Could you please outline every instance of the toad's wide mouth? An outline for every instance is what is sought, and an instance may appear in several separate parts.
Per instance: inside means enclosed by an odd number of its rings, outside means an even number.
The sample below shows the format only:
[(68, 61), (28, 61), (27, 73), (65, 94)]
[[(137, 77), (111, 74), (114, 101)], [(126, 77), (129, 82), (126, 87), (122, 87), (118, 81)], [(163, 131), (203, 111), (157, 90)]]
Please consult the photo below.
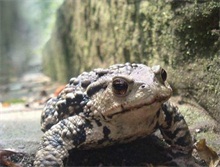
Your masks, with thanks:
[(121, 104), (119, 108), (120, 108), (120, 110), (116, 112), (112, 113), (111, 113), (105, 116), (109, 119), (113, 119), (111, 118), (117, 115), (122, 114), (129, 112), (138, 110), (145, 107), (153, 106), (155, 104), (161, 104), (169, 99), (169, 97), (166, 97), (162, 96), (160, 97), (152, 98), (150, 101), (136, 104), (137, 105), (130, 105), (127, 107), (123, 106), (126, 104)]

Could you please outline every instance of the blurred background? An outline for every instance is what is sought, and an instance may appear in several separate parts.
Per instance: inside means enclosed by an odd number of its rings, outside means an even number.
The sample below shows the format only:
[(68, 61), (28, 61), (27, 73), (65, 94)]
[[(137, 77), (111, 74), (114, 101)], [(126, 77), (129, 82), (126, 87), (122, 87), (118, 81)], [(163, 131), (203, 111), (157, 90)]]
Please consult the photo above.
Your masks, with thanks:
[[(17, 92), (20, 90), (26, 88), (30, 89), (35, 86), (41, 79), (42, 81), (40, 82), (49, 81), (49, 78), (45, 78), (47, 77), (42, 74), (42, 49), (50, 37), (55, 21), (57, 7), (58, 8), (64, 0), (44, 0), (46, 1), (38, 0), (1, 0), (0, 3), (0, 93), (0, 103), (12, 99), (12, 101), (22, 101), (23, 96), (27, 95), (27, 92)], [(36, 83), (30, 83), (30, 81), (34, 82)]]

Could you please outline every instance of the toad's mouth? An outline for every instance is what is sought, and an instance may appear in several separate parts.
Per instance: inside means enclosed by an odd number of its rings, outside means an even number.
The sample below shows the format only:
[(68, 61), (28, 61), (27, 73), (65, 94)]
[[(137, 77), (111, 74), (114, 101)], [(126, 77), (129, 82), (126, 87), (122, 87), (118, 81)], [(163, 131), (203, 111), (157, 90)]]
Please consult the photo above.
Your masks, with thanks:
[[(138, 110), (145, 107), (153, 106), (154, 104), (156, 105), (161, 104), (169, 99), (169, 97), (155, 97), (157, 98), (152, 98), (151, 100), (147, 102), (141, 103), (134, 105), (130, 105), (126, 107), (125, 108), (125, 104), (121, 104), (119, 108), (120, 108), (120, 110), (113, 113), (112, 112), (109, 114), (105, 116), (109, 119), (113, 119), (111, 118), (117, 115), (122, 114), (129, 112)], [(110, 109), (113, 110), (115, 109)], [(159, 110), (159, 107), (158, 108)]]

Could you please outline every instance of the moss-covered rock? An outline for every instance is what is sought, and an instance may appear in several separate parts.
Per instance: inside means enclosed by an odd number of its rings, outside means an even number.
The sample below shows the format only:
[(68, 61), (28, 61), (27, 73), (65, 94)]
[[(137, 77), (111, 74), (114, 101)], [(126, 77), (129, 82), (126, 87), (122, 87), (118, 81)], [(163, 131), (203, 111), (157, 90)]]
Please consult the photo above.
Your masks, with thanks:
[(54, 31), (44, 50), (44, 66), (45, 72), (55, 80), (62, 82), (67, 82), (70, 77), (78, 75), (81, 72), (90, 70), (95, 67), (105, 67), (115, 63), (130, 62), (140, 62), (151, 65), (154, 64), (162, 64), (169, 73), (169, 80), (175, 90), (179, 90), (178, 93), (194, 99), (207, 109), (216, 120), (220, 121), (220, 104), (219, 100), (220, 96), (220, 48), (220, 2), (216, 1), (182, 1), (126, 0), (90, 1), (84, 0), (80, 1), (70, 0), (65, 0), (57, 13), (57, 19)]

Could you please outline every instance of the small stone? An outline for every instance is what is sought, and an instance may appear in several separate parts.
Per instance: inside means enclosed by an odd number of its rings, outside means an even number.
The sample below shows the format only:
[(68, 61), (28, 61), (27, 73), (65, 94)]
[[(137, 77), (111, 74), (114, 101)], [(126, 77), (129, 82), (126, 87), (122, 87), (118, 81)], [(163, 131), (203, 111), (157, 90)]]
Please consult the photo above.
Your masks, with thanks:
[(24, 149), (25, 147), (25, 145), (20, 145), (19, 144), (18, 149)]

